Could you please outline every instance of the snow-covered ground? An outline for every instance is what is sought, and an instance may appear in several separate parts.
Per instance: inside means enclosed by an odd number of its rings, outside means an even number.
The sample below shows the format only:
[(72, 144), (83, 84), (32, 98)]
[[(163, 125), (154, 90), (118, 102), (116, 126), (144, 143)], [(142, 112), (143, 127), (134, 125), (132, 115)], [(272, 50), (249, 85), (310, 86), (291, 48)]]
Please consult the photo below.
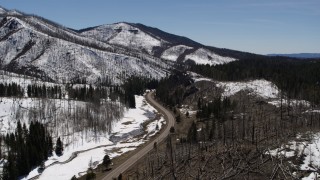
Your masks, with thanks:
[[(142, 144), (148, 140), (148, 138), (156, 134), (156, 132), (160, 130), (165, 121), (163, 117), (158, 120), (154, 120), (156, 114), (156, 110), (146, 102), (143, 96), (136, 96), (136, 109), (130, 109), (126, 111), (123, 118), (113, 124), (112, 130), (110, 134), (104, 134), (99, 142), (85, 142), (80, 146), (74, 146), (70, 145), (65, 147), (64, 154), (59, 157), (55, 155), (49, 158), (49, 160), (45, 163), (47, 167), (43, 173), (38, 178), (47, 180), (52, 179), (57, 180), (69, 179), (74, 175), (79, 176), (89, 168), (89, 162), (92, 161), (94, 167), (101, 162), (105, 154), (107, 154), (112, 158), (120, 155), (128, 151), (134, 150), (138, 146)], [(26, 180), (39, 174), (37, 169), (34, 169), (27, 177)], [(81, 152), (70, 162), (66, 161), (76, 152)]]
[(278, 89), (272, 82), (268, 81), (261, 79), (263, 80), (255, 80), (244, 82), (217, 82), (217, 86), (223, 89), (224, 91), (221, 96), (231, 96), (241, 91), (245, 90), (249, 91), (251, 95), (256, 95), (265, 98), (265, 99), (276, 98), (278, 97), (279, 91)]
[[(231, 96), (241, 91), (248, 91), (250, 96), (251, 95), (255, 95), (255, 96), (264, 98), (268, 103), (277, 107), (281, 107), (280, 92), (277, 86), (271, 82), (263, 79), (260, 80), (255, 80), (243, 82), (216, 82), (218, 87), (222, 88), (223, 90), (222, 96)], [(290, 99), (290, 102), (284, 95), (282, 102), (282, 104), (287, 106), (288, 105), (296, 107), (301, 106), (306, 107), (310, 107), (310, 102), (304, 100)]]
[(181, 105), (181, 108), (179, 108), (180, 112), (185, 115), (187, 114), (187, 111), (190, 116), (195, 114), (198, 112), (195, 110), (193, 110), (193, 108), (187, 105)]
[[(289, 100), (285, 98), (282, 100), (282, 104), (285, 105), (286, 105), (290, 104), (288, 105), (296, 107), (301, 106), (306, 107), (310, 107), (310, 102), (303, 100), (299, 100), (291, 99)], [(275, 100), (273, 100), (268, 102), (268, 103), (273, 105), (277, 107), (280, 107), (281, 105), (281, 100), (279, 99)], [(306, 112), (311, 112), (311, 110), (310, 110)]]
[(189, 71), (188, 73), (194, 81), (194, 82), (207, 81), (214, 82), (211, 78), (207, 78), (199, 74)]
[(236, 82), (228, 82), (214, 81), (213, 79), (204, 77), (203, 76), (193, 72), (188, 72), (188, 73), (192, 78), (195, 82), (204, 81), (208, 81), (213, 82), (215, 83), (217, 87), (221, 88), (223, 90), (222, 95), (222, 96), (226, 96), (225, 97), (234, 95), (241, 91), (247, 91), (251, 94), (249, 95), (254, 95), (267, 99), (274, 99), (278, 97), (279, 93), (279, 91), (276, 85), (275, 85), (271, 82), (263, 79), (259, 80), (244, 81)]
[(310, 109), (304, 112), (305, 113), (320, 113), (320, 110), (318, 109)]
[[(240, 92), (241, 91), (248, 91), (250, 95), (254, 95), (258, 97), (264, 98), (268, 103), (277, 107), (280, 107), (281, 102), (280, 97), (280, 91), (278, 87), (276, 85), (269, 81), (263, 79), (257, 80), (246, 81), (234, 82), (228, 82), (214, 81), (213, 79), (204, 77), (203, 76), (193, 72), (188, 72), (188, 73), (192, 78), (195, 82), (203, 81), (207, 81), (215, 83), (217, 87), (221, 88), (223, 90), (222, 95), (222, 96), (226, 97), (234, 95)], [(284, 97), (282, 103), (285, 105), (295, 106), (296, 107), (301, 106), (306, 107), (310, 107), (310, 102), (303, 100), (290, 99), (290, 101)], [(320, 110), (311, 110), (309, 111), (315, 112), (320, 112)], [(308, 110), (306, 113), (309, 112)]]
[(62, 93), (62, 94), (66, 94), (65, 87), (65, 85), (56, 83), (46, 82), (43, 81), (34, 77), (29, 76), (25, 75), (19, 74), (14, 73), (1, 70), (0, 71), (0, 83), (5, 84), (10, 84), (15, 83), (19, 85), (23, 88), (24, 92), (24, 97), (27, 97), (27, 91), (28, 85), (35, 85), (40, 86), (44, 85), (47, 87), (52, 87), (57, 86), (61, 87)]
[(205, 64), (214, 65), (225, 64), (234, 61), (238, 60), (237, 59), (229, 57), (226, 57), (220, 56), (207, 49), (201, 48), (200, 48), (194, 52), (190, 54), (185, 57), (185, 60), (189, 60), (188, 59), (192, 60), (197, 64)]
[[(299, 170), (304, 171), (310, 171), (307, 177), (302, 178), (302, 179), (307, 180), (313, 180), (317, 178), (320, 178), (319, 169), (320, 171), (320, 133), (316, 133), (314, 134), (308, 135), (306, 136), (311, 136), (309, 141), (304, 139), (300, 139), (303, 137), (299, 134), (296, 141), (292, 141), (287, 144), (282, 146), (282, 147), (272, 150), (269, 152), (271, 155), (280, 157), (281, 156), (282, 156), (287, 158), (295, 156), (304, 158), (301, 164), (293, 164), (298, 167)], [(296, 174), (296, 172), (293, 173)]]

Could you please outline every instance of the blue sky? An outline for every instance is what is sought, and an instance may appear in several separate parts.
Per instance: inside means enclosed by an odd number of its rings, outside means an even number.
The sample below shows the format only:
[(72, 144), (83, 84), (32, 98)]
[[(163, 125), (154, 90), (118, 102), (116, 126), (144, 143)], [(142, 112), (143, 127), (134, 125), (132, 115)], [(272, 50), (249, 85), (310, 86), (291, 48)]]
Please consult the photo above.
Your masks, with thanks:
[(68, 27), (79, 29), (97, 25), (106, 24), (123, 21), (128, 22), (142, 23), (146, 25), (156, 27), (162, 30), (175, 34), (185, 36), (204, 44), (219, 47), (251, 52), (262, 54), (273, 53), (296, 53), (305, 52), (320, 53), (320, 0), (269, 0), (267, 1), (253, 0), (169, 0), (78, 0), (1, 0), (0, 5), (8, 9), (17, 9), (29, 13), (36, 14), (57, 22)]

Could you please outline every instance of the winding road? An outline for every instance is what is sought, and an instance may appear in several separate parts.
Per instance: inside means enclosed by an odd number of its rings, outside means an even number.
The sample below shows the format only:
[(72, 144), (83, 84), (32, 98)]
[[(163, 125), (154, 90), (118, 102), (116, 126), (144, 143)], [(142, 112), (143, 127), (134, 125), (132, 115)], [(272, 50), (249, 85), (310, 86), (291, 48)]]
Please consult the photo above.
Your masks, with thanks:
[(104, 180), (112, 180), (113, 178), (117, 178), (120, 174), (124, 172), (128, 169), (133, 165), (141, 158), (154, 148), (154, 143), (157, 142), (158, 144), (165, 139), (170, 132), (169, 132), (171, 127), (175, 125), (175, 119), (172, 113), (166, 109), (156, 101), (154, 100), (153, 96), (154, 92), (149, 92), (146, 96), (147, 101), (155, 108), (161, 113), (163, 114), (166, 120), (167, 124), (164, 130), (160, 131), (161, 135), (160, 133), (157, 138), (150, 142), (145, 146), (128, 159), (124, 162), (118, 166), (116, 167), (105, 176), (101, 179)]

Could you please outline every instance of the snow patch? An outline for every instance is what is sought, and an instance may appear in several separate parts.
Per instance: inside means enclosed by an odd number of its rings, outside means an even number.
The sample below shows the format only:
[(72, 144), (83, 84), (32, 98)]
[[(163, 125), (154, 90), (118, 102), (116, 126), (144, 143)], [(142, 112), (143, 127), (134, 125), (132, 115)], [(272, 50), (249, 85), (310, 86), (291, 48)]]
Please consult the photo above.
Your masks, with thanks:
[(175, 61), (177, 61), (178, 57), (182, 54), (188, 49), (192, 49), (193, 48), (188, 46), (182, 45), (179, 45), (171, 47), (170, 48), (166, 50), (162, 53), (161, 58), (168, 60)]
[(192, 72), (189, 71), (188, 73), (194, 81), (195, 82), (204, 81), (206, 81), (215, 82), (210, 78), (203, 77), (203, 76), (196, 73)]
[(197, 113), (197, 111), (193, 110), (192, 109), (192, 108), (187, 105), (182, 105), (180, 109), (179, 107), (179, 111), (183, 114), (186, 115), (188, 111), (189, 115), (189, 116), (193, 115)]
[(203, 64), (216, 65), (229, 63), (233, 61), (236, 61), (237, 59), (229, 57), (226, 57), (220, 56), (207, 49), (201, 48), (200, 48), (194, 52), (190, 54), (185, 57), (185, 61), (189, 59), (194, 61), (197, 64)]
[(279, 91), (277, 87), (272, 83), (270, 81), (262, 80), (251, 80), (253, 81), (241, 82), (217, 82), (217, 87), (221, 87), (224, 91), (221, 96), (231, 96), (241, 91), (245, 90), (249, 91), (251, 95), (256, 95), (265, 98), (265, 99), (276, 98), (278, 97)]
[(320, 110), (316, 109), (309, 109), (311, 110), (307, 110), (303, 113), (320, 113)]
[[(289, 100), (285, 98), (282, 100), (282, 104), (284, 105), (288, 105), (298, 107), (296, 106), (310, 107), (310, 102), (309, 102), (305, 100), (299, 100), (291, 99)], [(281, 99), (276, 99), (278, 100), (273, 100), (268, 102), (268, 103), (277, 107), (280, 107), (281, 105)], [(308, 111), (308, 113), (311, 112), (318, 112), (316, 111)]]
[[(320, 169), (320, 133), (316, 133), (311, 135), (310, 139), (312, 140), (308, 141), (301, 139), (301, 135), (297, 136), (298, 141), (292, 141), (285, 145), (282, 145), (282, 147), (269, 151), (269, 153), (273, 156), (283, 156), (288, 158), (294, 156), (303, 157), (303, 162), (299, 166), (299, 170), (306, 171), (316, 171)], [(307, 177), (302, 178), (302, 179), (307, 180), (312, 180), (320, 177), (319, 173), (315, 172), (311, 172)]]

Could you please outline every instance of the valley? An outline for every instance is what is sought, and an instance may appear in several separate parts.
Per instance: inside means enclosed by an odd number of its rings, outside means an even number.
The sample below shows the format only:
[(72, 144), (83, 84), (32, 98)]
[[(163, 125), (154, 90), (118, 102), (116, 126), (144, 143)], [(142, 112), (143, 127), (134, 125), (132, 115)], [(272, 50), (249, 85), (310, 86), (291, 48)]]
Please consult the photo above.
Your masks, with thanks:
[[(120, 22), (76, 29), (65, 26), (40, 16), (0, 7), (0, 179), (8, 180), (15, 179), (65, 180), (88, 179), (118, 180), (163, 179), (185, 180), (202, 179), (316, 179), (320, 177), (319, 141), (320, 121), (320, 59), (315, 54), (278, 54), (266, 55), (204, 45), (186, 37), (169, 33), (140, 23)], [(206, 26), (196, 27), (204, 31)]]

